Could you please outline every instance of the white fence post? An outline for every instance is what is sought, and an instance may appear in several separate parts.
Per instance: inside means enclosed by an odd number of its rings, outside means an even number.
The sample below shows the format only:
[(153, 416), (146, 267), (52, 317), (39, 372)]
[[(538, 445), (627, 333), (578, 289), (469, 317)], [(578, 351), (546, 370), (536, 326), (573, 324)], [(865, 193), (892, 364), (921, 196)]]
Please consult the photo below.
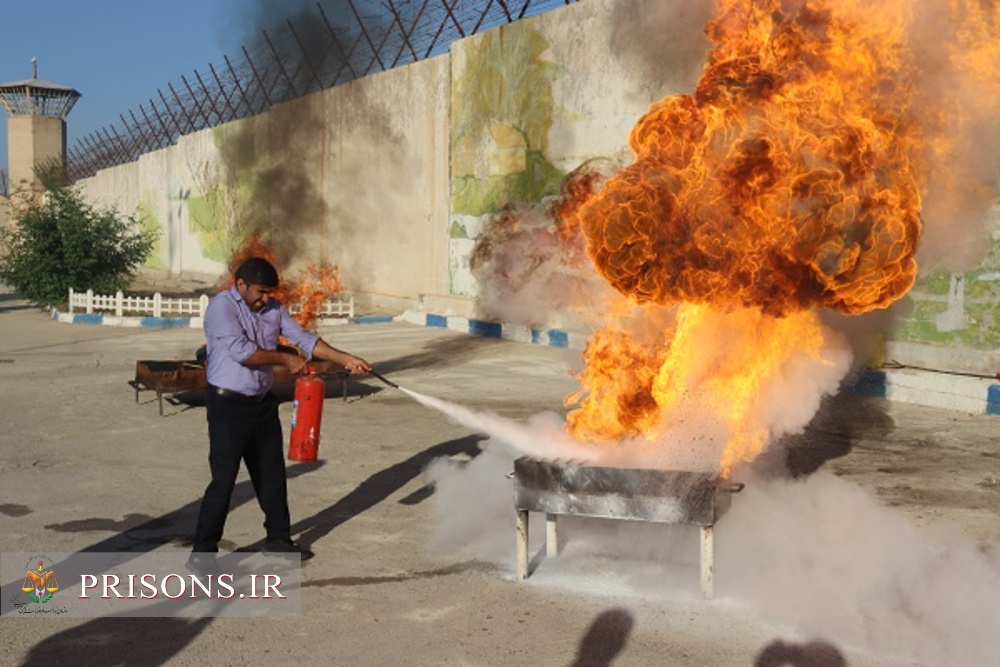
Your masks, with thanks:
[(69, 313), (71, 314), (73, 313), (74, 299), (74, 291), (71, 286), (69, 289)]
[(86, 293), (86, 314), (93, 314), (93, 300), (94, 295), (92, 289), (88, 289)]
[(160, 293), (156, 292), (153, 297), (153, 317), (162, 317), (162, 297)]
[(199, 316), (203, 318), (205, 315), (209, 301), (209, 297), (203, 293), (199, 299)]
[(115, 313), (117, 317), (122, 317), (123, 313), (123, 302), (124, 296), (122, 291), (118, 290), (116, 293)]

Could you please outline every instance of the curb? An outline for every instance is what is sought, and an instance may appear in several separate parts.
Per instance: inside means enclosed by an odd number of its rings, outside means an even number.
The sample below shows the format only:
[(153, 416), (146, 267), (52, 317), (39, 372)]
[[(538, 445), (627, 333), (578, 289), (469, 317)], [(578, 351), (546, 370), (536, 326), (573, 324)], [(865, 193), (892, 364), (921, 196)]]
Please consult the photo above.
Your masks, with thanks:
[(524, 325), (516, 325), (456, 316), (446, 316), (418, 311), (407, 311), (394, 319), (422, 326), (447, 329), (452, 331), (531, 344), (572, 349), (583, 349), (586, 343), (586, 338), (578, 334), (559, 329), (539, 329)]
[[(442, 328), (458, 332), (525, 343), (572, 349), (584, 349), (586, 338), (578, 334), (559, 329), (543, 329), (454, 316), (447, 316), (419, 311), (407, 311), (398, 316), (358, 316), (351, 318), (324, 318), (317, 321), (320, 326), (355, 324), (373, 324), (400, 321), (427, 327)], [(52, 308), (52, 318), (60, 323), (128, 327), (173, 328), (203, 328), (202, 317), (193, 316), (161, 317), (145, 316), (116, 316), (103, 313), (65, 313)]]
[(177, 328), (202, 328), (202, 318), (186, 316), (170, 317), (138, 316), (116, 316), (103, 313), (66, 313), (53, 309), (51, 318), (61, 323), (128, 327)]

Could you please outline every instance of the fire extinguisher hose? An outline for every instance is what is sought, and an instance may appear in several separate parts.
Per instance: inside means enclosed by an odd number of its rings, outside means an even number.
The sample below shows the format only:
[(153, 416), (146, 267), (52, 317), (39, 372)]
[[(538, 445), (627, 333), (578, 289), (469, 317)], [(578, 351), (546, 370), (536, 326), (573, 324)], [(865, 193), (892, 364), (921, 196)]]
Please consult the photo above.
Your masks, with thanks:
[(399, 389), (399, 385), (389, 380), (380, 374), (371, 369), (370, 374), (387, 385), (391, 387)]

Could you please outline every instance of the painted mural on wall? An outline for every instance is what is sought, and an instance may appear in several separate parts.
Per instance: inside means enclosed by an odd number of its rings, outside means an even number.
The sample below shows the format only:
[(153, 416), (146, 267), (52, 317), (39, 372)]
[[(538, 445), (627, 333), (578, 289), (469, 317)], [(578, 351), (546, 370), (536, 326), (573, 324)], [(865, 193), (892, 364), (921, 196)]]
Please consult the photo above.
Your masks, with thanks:
[(266, 117), (255, 117), (234, 122), (182, 137), (174, 148), (144, 156), (140, 172), (141, 192), (137, 210), (144, 226), (158, 230), (158, 241), (146, 266), (176, 274), (186, 271), (209, 273), (224, 272), (226, 265), (252, 234), (268, 243), (272, 230), (270, 219), (274, 211), (271, 182), (272, 160), (268, 150)]
[(197, 259), (189, 252), (184, 261), (187, 268), (194, 261), (221, 271), (251, 238), (274, 248), (277, 260), (285, 266), (295, 257), (302, 242), (301, 236), (322, 222), (325, 206), (313, 183), (319, 157), (313, 154), (323, 149), (303, 146), (305, 142), (314, 145), (322, 132), (314, 122), (305, 122), (310, 104), (287, 105), (269, 114), (235, 121), (182, 139), (167, 167), (157, 165), (163, 180), (151, 179), (151, 187), (143, 201), (150, 223), (164, 228), (167, 241), (164, 253), (174, 259), (178, 249), (171, 247), (171, 239), (183, 237), (188, 244), (197, 248)]
[(231, 237), (228, 220), (232, 218), (228, 184), (221, 165), (220, 149), (212, 129), (180, 137), (176, 146), (145, 155), (140, 160), (135, 175), (138, 185), (138, 197), (134, 205), (144, 227), (157, 230), (157, 243), (145, 266), (177, 275), (187, 272), (210, 274), (222, 271)]
[(248, 139), (252, 134), (253, 118), (213, 128), (211, 134), (217, 153), (214, 159), (205, 159), (189, 164), (194, 192), (188, 199), (190, 231), (198, 237), (205, 257), (223, 263), (227, 263), (249, 234), (246, 221), (252, 218), (250, 213), (254, 199), (254, 167), (263, 159), (254, 148), (254, 142)]
[(900, 322), (892, 337), (896, 340), (964, 347), (985, 350), (1000, 349), (1000, 313), (997, 308), (1000, 303), (1000, 203), (993, 211), (990, 238), (990, 246), (985, 258), (977, 267), (962, 273), (935, 272), (920, 279), (906, 297), (912, 309)]
[(452, 85), (450, 273), (452, 294), (475, 297), (475, 282), (469, 269), (469, 257), (484, 222), (508, 204), (536, 203), (546, 196), (558, 193), (565, 174), (554, 165), (548, 156), (548, 138), (555, 106), (551, 85), (560, 69), (543, 57), (549, 43), (537, 30), (518, 25), (494, 30), (456, 44), (453, 54)]
[(158, 220), (146, 203), (140, 201), (138, 212), (138, 218), (143, 229), (155, 232), (155, 241), (149, 256), (145, 263), (146, 267), (158, 270), (169, 270), (169, 260), (168, 243), (162, 222)]

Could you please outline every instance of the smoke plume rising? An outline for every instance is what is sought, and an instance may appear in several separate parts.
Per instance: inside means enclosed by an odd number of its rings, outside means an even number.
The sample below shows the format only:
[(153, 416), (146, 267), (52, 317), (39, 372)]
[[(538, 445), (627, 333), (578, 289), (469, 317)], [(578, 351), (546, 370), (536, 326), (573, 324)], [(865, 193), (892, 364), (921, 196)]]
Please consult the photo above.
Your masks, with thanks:
[[(321, 98), (307, 94), (324, 89), (322, 78), (331, 67), (335, 70), (344, 64), (331, 50), (329, 31), (323, 26), (314, 3), (301, 2), (273, 3), (259, 2), (253, 10), (240, 17), (239, 26), (246, 31), (241, 37), (249, 60), (240, 59), (237, 66), (251, 70), (266, 98), (273, 101), (292, 100), (269, 107), (267, 114), (245, 118), (226, 129), (220, 147), (226, 181), (230, 189), (237, 193), (235, 233), (239, 238), (257, 234), (274, 250), (276, 261), (291, 269), (301, 269), (305, 264), (328, 258), (315, 256), (316, 238), (322, 239), (328, 208), (323, 192), (322, 166), (328, 145), (328, 127)], [(323, 253), (322, 240), (318, 249)]]
[(914, 3), (908, 46), (913, 49), (916, 75), (914, 109), (917, 120), (939, 135), (939, 140), (927, 148), (925, 159), (928, 176), (924, 195), (922, 214), (924, 228), (917, 258), (922, 274), (933, 270), (959, 272), (971, 269), (983, 259), (990, 246), (987, 222), (1000, 185), (1000, 6), (994, 0), (950, 2), (943, 0), (922, 0)]
[(507, 207), (489, 220), (478, 237), (470, 259), (470, 268), (478, 284), (477, 307), (480, 316), (486, 319), (525, 325), (589, 329), (614, 295), (607, 283), (594, 272), (585, 252), (585, 244), (575, 217), (579, 205), (598, 188), (605, 178), (618, 167), (611, 160), (595, 159), (583, 164), (566, 177), (561, 194), (533, 206)]

